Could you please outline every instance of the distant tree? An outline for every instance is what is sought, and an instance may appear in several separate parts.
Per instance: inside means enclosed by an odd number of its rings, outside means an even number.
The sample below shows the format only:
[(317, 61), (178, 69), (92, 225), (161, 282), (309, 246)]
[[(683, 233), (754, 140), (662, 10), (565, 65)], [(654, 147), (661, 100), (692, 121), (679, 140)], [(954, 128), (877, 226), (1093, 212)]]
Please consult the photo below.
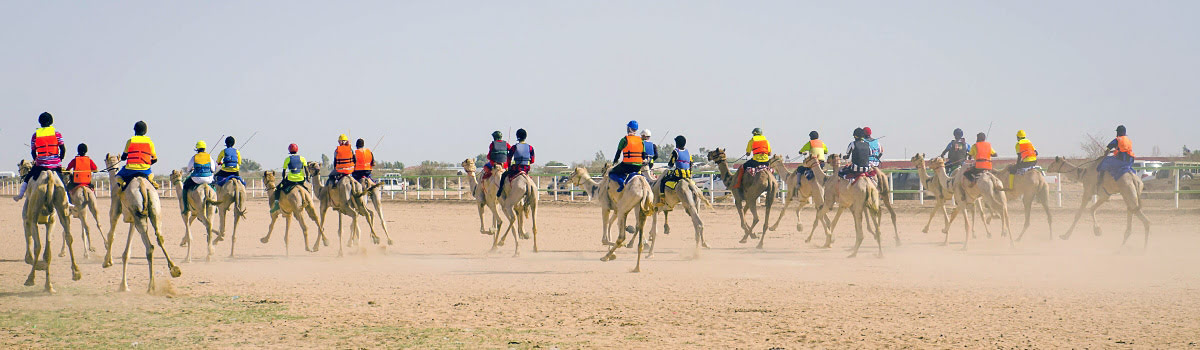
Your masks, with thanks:
[(1106, 145), (1099, 136), (1089, 134), (1085, 134), (1086, 139), (1080, 143), (1080, 149), (1083, 153), (1083, 156), (1087, 158), (1098, 158), (1104, 155), (1106, 150)]
[(261, 170), (262, 168), (261, 164), (249, 158), (243, 158), (241, 169), (250, 172), (256, 172)]
[(330, 162), (330, 158), (326, 154), (322, 154), (321, 157), (321, 165), (323, 169), (327, 169), (329, 166)]
[(1159, 146), (1156, 145), (1152, 147), (1151, 156), (1156, 157), (1161, 156), (1161, 151), (1159, 147)]
[(656, 145), (656, 150), (658, 158), (658, 162), (665, 162), (669, 161), (671, 153), (674, 150), (675, 146), (673, 143), (667, 143), (669, 144)]
[(477, 165), (482, 165), (487, 163), (488, 161), (486, 155), (487, 154), (480, 153), (475, 157), (475, 161)]
[(546, 163), (545, 166), (549, 167), (552, 166), (565, 166), (566, 164), (556, 161), (550, 161)]

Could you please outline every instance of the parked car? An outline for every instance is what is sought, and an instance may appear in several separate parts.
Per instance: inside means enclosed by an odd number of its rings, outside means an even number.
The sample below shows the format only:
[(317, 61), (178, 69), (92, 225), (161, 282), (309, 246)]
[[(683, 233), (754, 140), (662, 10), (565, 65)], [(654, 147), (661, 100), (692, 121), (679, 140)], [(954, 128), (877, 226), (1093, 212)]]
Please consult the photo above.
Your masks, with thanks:
[[(1134, 161), (1133, 167), (1135, 168), (1134, 173), (1141, 177), (1144, 180), (1155, 177), (1158, 171), (1152, 168), (1160, 168), (1164, 166), (1164, 162), (1158, 161)], [(1150, 168), (1152, 169), (1137, 169), (1139, 168)]]

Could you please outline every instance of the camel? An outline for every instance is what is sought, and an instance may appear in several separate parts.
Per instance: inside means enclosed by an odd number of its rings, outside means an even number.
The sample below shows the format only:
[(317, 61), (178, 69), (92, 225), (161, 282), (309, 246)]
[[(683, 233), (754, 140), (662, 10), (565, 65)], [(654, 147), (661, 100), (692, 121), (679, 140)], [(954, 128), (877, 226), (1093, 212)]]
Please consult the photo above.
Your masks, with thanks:
[[(823, 177), (825, 182), (825, 197), (822, 204), (817, 210), (817, 217), (827, 228), (827, 243), (824, 247), (828, 247), (832, 240), (831, 230), (836, 226), (830, 223), (827, 214), (837, 204), (838, 210), (834, 217), (835, 223), (845, 209), (849, 208), (855, 222), (856, 234), (856, 241), (849, 258), (856, 257), (864, 237), (864, 218), (866, 222), (866, 229), (872, 232), (877, 242), (878, 248), (877, 256), (882, 258), (882, 249), (880, 225), (881, 218), (879, 186), (874, 182), (875, 177), (861, 177), (854, 181), (845, 179), (840, 176), (832, 176), (816, 175)], [(838, 158), (834, 157), (829, 160), (829, 164), (833, 169), (838, 169), (839, 162)], [(823, 174), (823, 168), (816, 162), (814, 172)]]
[[(493, 235), (499, 233), (502, 223), (497, 207), (499, 201), (495, 194), (499, 185), (500, 175), (500, 171), (496, 169), (493, 173), (487, 180), (480, 180), (474, 173), (476, 168), (474, 158), (468, 158), (461, 163), (469, 182), (471, 192), (476, 199), (480, 222), (480, 234)], [(490, 208), (493, 220), (492, 226), (487, 227), (484, 219), (485, 207)]]
[[(181, 209), (186, 205), (187, 211), (180, 211), (185, 227), (185, 234), (180, 244), (181, 247), (185, 246), (189, 249), (184, 261), (191, 262), (192, 242), (192, 236), (189, 225), (198, 218), (205, 229), (207, 251), (205, 261), (211, 261), (213, 250), (212, 218), (214, 206), (219, 203), (216, 199), (217, 195), (209, 184), (200, 184), (185, 196), (179, 195)], [(183, 173), (178, 170), (173, 170), (170, 175), (169, 180), (177, 189), (177, 194), (181, 194), (184, 184)]]
[[(534, 252), (538, 252), (537, 243), (537, 227), (536, 223), (539, 194), (538, 189), (532, 178), (526, 174), (522, 173), (507, 181), (502, 196), (499, 200), (501, 209), (508, 221), (508, 226), (504, 233), (495, 235), (493, 241), (492, 251), (503, 245), (505, 239), (511, 231), (514, 235), (518, 234), (523, 238), (528, 238), (529, 234), (523, 231), (524, 222), (526, 217), (530, 217)], [(514, 257), (519, 255), (519, 239), (514, 238)], [(514, 233), (514, 224), (517, 229)], [(502, 176), (501, 173), (494, 176)]]
[[(944, 221), (944, 228), (952, 224), (947, 207), (948, 203), (955, 199), (951, 184), (951, 176), (946, 173), (945, 158), (936, 158), (931, 161), (934, 175), (930, 176), (925, 163), (925, 154), (917, 153), (911, 160), (918, 171), (918, 177), (923, 184), (923, 188), (934, 196), (935, 200), (934, 210), (930, 212), (930, 216), (922, 232), (927, 234), (935, 214), (941, 211)], [(990, 218), (983, 209), (981, 201), (975, 201), (966, 209), (973, 223), (977, 212), (984, 217), (985, 224), (990, 222)], [(960, 168), (955, 171), (965, 171)]]
[[(981, 199), (985, 205), (995, 211), (1000, 213), (1001, 218), (1001, 236), (1009, 238), (1010, 246), (1013, 246), (1013, 238), (1010, 234), (1009, 217), (1007, 207), (1007, 201), (1001, 180), (989, 171), (981, 172), (974, 182), (967, 179), (965, 170), (960, 170), (955, 172), (951, 190), (957, 203), (963, 203), (956, 207), (950, 218), (950, 222), (953, 222), (959, 213), (969, 206), (964, 203), (972, 203)], [(962, 250), (966, 250), (972, 230), (973, 220), (967, 220), (964, 213), (964, 222), (965, 228), (963, 245)], [(948, 233), (950, 228), (948, 224), (942, 231), (946, 237), (942, 245), (948, 244)], [(989, 238), (992, 234), (985, 221), (984, 227)]]
[(638, 250), (637, 262), (633, 272), (640, 272), (640, 262), (645, 245), (643, 232), (646, 220), (654, 212), (653, 192), (645, 176), (635, 176), (627, 182), (623, 191), (617, 192), (617, 186), (609, 186), (607, 174), (608, 165), (605, 170), (605, 179), (600, 182), (593, 181), (585, 168), (576, 168), (567, 181), (582, 188), (590, 195), (600, 200), (603, 214), (602, 220), (605, 237), (603, 239), (607, 245), (608, 228), (613, 224), (609, 217), (610, 211), (615, 212), (615, 219), (619, 221), (620, 232), (618, 237), (601, 261), (610, 261), (616, 259), (615, 250), (625, 243), (627, 228), (627, 217), (630, 212), (637, 208), (636, 228), (631, 232), (638, 236), (637, 246)]
[(1076, 166), (1071, 164), (1061, 157), (1056, 157), (1054, 162), (1048, 167), (1047, 171), (1066, 174), (1070, 178), (1082, 182), (1084, 186), (1084, 192), (1080, 206), (1068, 231), (1060, 237), (1064, 240), (1069, 239), (1076, 225), (1094, 194), (1097, 199), (1091, 210), (1094, 234), (1098, 236), (1102, 233), (1101, 229), (1096, 218), (1096, 210), (1114, 194), (1121, 194), (1127, 209), (1127, 226), (1122, 243), (1122, 247), (1131, 235), (1133, 228), (1133, 218), (1135, 214), (1143, 223), (1146, 234), (1144, 244), (1148, 246), (1150, 231), (1150, 223), (1142, 211), (1141, 195), (1144, 185), (1139, 177), (1131, 173), (1123, 174), (1118, 180), (1114, 180), (1109, 174), (1100, 174), (1096, 167), (1104, 157)]
[(309, 162), (307, 166), (308, 177), (312, 184), (313, 188), (317, 188), (317, 194), (320, 204), (320, 220), (317, 224), (323, 228), (325, 216), (331, 207), (338, 213), (338, 257), (343, 257), (342, 222), (342, 216), (349, 216), (351, 220), (351, 238), (346, 242), (347, 246), (357, 243), (360, 238), (359, 234), (358, 217), (362, 216), (367, 220), (367, 225), (371, 232), (373, 243), (377, 244), (381, 241), (374, 230), (372, 213), (367, 208), (362, 198), (366, 192), (360, 183), (347, 175), (332, 187), (323, 186), (320, 181), (320, 163)]
[[(113, 222), (107, 242), (107, 251), (104, 267), (111, 266), (111, 245), (114, 240), (111, 234), (117, 218), (122, 215), (130, 226), (127, 237), (127, 243), (122, 257), (123, 261), (121, 283), (118, 291), (128, 291), (127, 274), (128, 263), (133, 235), (135, 228), (139, 233), (146, 250), (145, 256), (149, 270), (148, 292), (153, 291), (155, 286), (153, 262), (154, 245), (155, 241), (160, 246), (172, 277), (181, 277), (181, 270), (171, 259), (165, 248), (165, 241), (159, 229), (160, 225), (159, 215), (161, 211), (161, 205), (157, 190), (148, 178), (142, 177), (134, 177), (124, 190), (121, 189), (116, 177), (119, 159), (115, 156), (110, 154), (106, 156), (106, 165), (110, 175), (115, 205), (113, 211), (120, 212), (109, 215)], [(152, 242), (147, 231), (147, 222), (153, 230), (156, 240)]]
[[(269, 242), (276, 221), (281, 215), (285, 220), (284, 240), (285, 244), (285, 256), (290, 255), (289, 244), (289, 235), (291, 219), (294, 217), (302, 229), (304, 240), (303, 246), (306, 251), (315, 252), (319, 249), (319, 245), (322, 241), (328, 246), (328, 240), (324, 235), (315, 209), (312, 203), (313, 195), (306, 186), (296, 186), (286, 193), (281, 194), (278, 203), (278, 210), (272, 213), (267, 235), (260, 239), (261, 243), (265, 244)], [(274, 171), (268, 170), (263, 173), (263, 181), (267, 194), (268, 201), (275, 196), (276, 180), (276, 175)], [(317, 225), (318, 233), (311, 250), (308, 246), (308, 228), (301, 214), (306, 211), (309, 217)]]
[(1053, 239), (1053, 226), (1049, 203), (1049, 186), (1040, 167), (1028, 169), (1024, 174), (1016, 175), (1009, 173), (1007, 169), (1000, 173), (1002, 182), (1012, 176), (1011, 191), (1015, 196), (1020, 196), (1024, 207), (1025, 220), (1021, 234), (1017, 236), (1016, 241), (1020, 242), (1031, 225), (1031, 212), (1034, 201), (1036, 201), (1044, 208), (1049, 229), (1048, 233), (1051, 240)]
[[(730, 187), (739, 216), (744, 234), (739, 243), (746, 243), (749, 238), (758, 238), (759, 242), (756, 248), (762, 249), (768, 227), (770, 213), (773, 205), (778, 187), (778, 183), (772, 171), (753, 171), (745, 175), (740, 189), (732, 189), (736, 181), (736, 174), (731, 173), (728, 166), (724, 149), (719, 148), (708, 153), (708, 160), (716, 163), (720, 171), (720, 177), (723, 183)], [(754, 227), (760, 222), (757, 209), (757, 204), (759, 197), (766, 194), (764, 216), (761, 237), (755, 237)], [(775, 155), (769, 160), (767, 169), (771, 169), (770, 164), (784, 161), (781, 155)], [(753, 221), (748, 225), (745, 218), (745, 211), (750, 211), (753, 216)]]
[(890, 177), (882, 168), (876, 168), (876, 175), (874, 180), (878, 188), (880, 197), (880, 201), (882, 208), (888, 211), (894, 232), (895, 241), (898, 247), (901, 243), (898, 233), (897, 217), (891, 202), (891, 196), (892, 186), (890, 182)]
[[(71, 203), (76, 204), (69, 208), (71, 216), (77, 218), (81, 225), (83, 231), (81, 235), (82, 243), (87, 246), (83, 251), (83, 256), (85, 260), (90, 258), (90, 253), (96, 252), (93, 242), (89, 225), (86, 215), (90, 210), (92, 218), (95, 223), (99, 235), (104, 239), (104, 231), (100, 226), (100, 222), (96, 205), (97, 198), (94, 191), (89, 186), (76, 186), (70, 193)], [(65, 256), (66, 245), (65, 243), (58, 256), (61, 257)]]
[[(614, 201), (609, 200), (608, 195), (600, 195), (607, 193), (607, 187), (609, 180), (606, 175), (598, 182), (592, 179), (585, 168), (576, 168), (572, 174), (567, 178), (567, 183), (572, 184), (584, 190), (590, 197), (595, 199), (599, 202), (602, 212), (602, 245), (612, 245), (609, 232), (612, 225), (616, 220), (616, 216), (611, 214), (618, 209), (617, 208)], [(606, 174), (612, 165), (606, 164), (601, 173)]]
[(669, 214), (677, 205), (682, 205), (684, 210), (690, 217), (693, 224), (696, 247), (709, 248), (703, 237), (704, 225), (699, 216), (700, 203), (704, 203), (711, 209), (712, 205), (691, 178), (680, 179), (673, 188), (667, 186), (663, 192), (663, 182), (668, 176), (661, 176), (651, 185), (658, 200), (655, 212), (652, 217), (650, 236), (650, 246), (646, 254), (647, 259), (652, 257), (657, 239), (657, 213), (662, 212), (664, 219), (664, 234), (670, 234)]
[(364, 194), (372, 203), (371, 208), (364, 205), (364, 209), (373, 213), (373, 215), (381, 225), (383, 231), (388, 245), (393, 245), (394, 241), (390, 237), (386, 221), (383, 216), (382, 203), (382, 184), (377, 182), (373, 179), (366, 177), (360, 181), (361, 187), (365, 189)]
[[(51, 247), (51, 227), (54, 222), (54, 214), (58, 217), (60, 226), (62, 226), (64, 238), (71, 260), (72, 280), (79, 281), (82, 276), (77, 265), (73, 249), (73, 239), (70, 232), (67, 192), (61, 178), (51, 171), (44, 171), (35, 179), (30, 179), (26, 191), (22, 214), (26, 246), (25, 262), (31, 265), (31, 270), (24, 285), (32, 287), (35, 283), (35, 272), (40, 269), (45, 271), (45, 280), (44, 291), (51, 294), (55, 293), (50, 277)], [(23, 159), (18, 166), (22, 176), (31, 171), (32, 164)], [(43, 243), (39, 236), (38, 224), (45, 227), (45, 239)]]
[(224, 240), (226, 231), (226, 218), (231, 207), (234, 212), (232, 230), (230, 234), (230, 253), (229, 257), (234, 257), (234, 251), (236, 243), (236, 237), (237, 227), (240, 219), (245, 217), (247, 211), (244, 200), (247, 195), (245, 185), (240, 179), (229, 179), (222, 185), (216, 186), (217, 198), (216, 210), (219, 214), (220, 226), (217, 237), (212, 243), (215, 244)]
[[(796, 230), (802, 232), (802, 225), (799, 214), (801, 210), (811, 202), (815, 209), (823, 204), (824, 196), (824, 183), (827, 176), (823, 172), (817, 175), (814, 169), (814, 177), (811, 181), (805, 176), (799, 174), (799, 167), (794, 171), (788, 171), (782, 162), (771, 164), (778, 174), (783, 174), (784, 182), (792, 188), (786, 195), (787, 200), (781, 210), (776, 222), (770, 227), (772, 231), (776, 230), (784, 214), (793, 202), (798, 203), (796, 207), (796, 215), (797, 219)], [(806, 157), (803, 167), (815, 169), (820, 169), (820, 160), (813, 155)], [(811, 231), (810, 236), (805, 240), (806, 244), (812, 239)], [(831, 242), (827, 238), (826, 248)], [(814, 226), (819, 221), (814, 218)]]

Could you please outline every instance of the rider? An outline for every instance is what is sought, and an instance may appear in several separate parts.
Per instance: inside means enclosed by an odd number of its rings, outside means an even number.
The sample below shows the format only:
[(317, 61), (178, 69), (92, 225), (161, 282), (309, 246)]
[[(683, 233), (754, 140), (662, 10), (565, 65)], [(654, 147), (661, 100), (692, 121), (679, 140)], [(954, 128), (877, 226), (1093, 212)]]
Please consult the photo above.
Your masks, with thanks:
[(240, 165), (242, 161), (239, 149), (234, 148), (235, 140), (232, 136), (227, 136), (224, 141), (226, 147), (219, 153), (218, 158), (221, 163), (221, 167), (214, 177), (216, 181), (219, 185), (223, 185), (227, 179), (233, 176), (240, 177)]
[(877, 168), (881, 165), (882, 149), (879, 143), (878, 139), (872, 137), (872, 131), (870, 127), (863, 127), (864, 139), (868, 144), (870, 149), (869, 161), (871, 168)]
[(61, 179), (61, 163), (62, 157), (65, 153), (65, 146), (61, 134), (57, 132), (53, 126), (53, 116), (46, 111), (39, 115), (38, 121), (41, 127), (35, 130), (31, 140), (31, 154), (34, 159), (33, 165), (29, 172), (23, 177), (19, 193), (13, 200), (18, 202), (22, 199), (30, 180), (36, 180), (43, 171), (52, 171)]
[(651, 141), (651, 137), (652, 133), (649, 129), (643, 129), (640, 134), (643, 141), (644, 148), (646, 156), (646, 162), (647, 168), (652, 169), (654, 163), (657, 159), (657, 150), (655, 144)]
[(128, 140), (120, 159), (126, 162), (125, 166), (116, 174), (122, 181), (121, 187), (123, 191), (130, 181), (136, 177), (145, 177), (155, 188), (159, 188), (159, 185), (153, 181), (153, 175), (150, 167), (158, 161), (156, 154), (154, 143), (149, 137), (145, 136), (147, 132), (147, 124), (143, 121), (137, 121), (134, 126), (134, 131), (135, 135)]
[(738, 190), (741, 186), (742, 180), (746, 172), (745, 169), (749, 169), (768, 164), (772, 155), (769, 141), (764, 137), (761, 128), (754, 128), (752, 131), (752, 138), (748, 141), (745, 156), (751, 156), (751, 159), (746, 162), (738, 169), (736, 181), (733, 188)]
[(535, 155), (533, 147), (525, 142), (528, 133), (523, 129), (518, 129), (516, 133), (518, 143), (509, 147), (506, 163), (507, 163), (506, 170), (501, 176), (497, 196), (501, 197), (504, 187), (504, 182), (511, 176), (515, 176), (521, 173), (529, 173), (531, 164), (535, 163)]
[[(806, 142), (804, 146), (800, 149), (799, 153), (803, 154), (807, 153), (818, 159), (822, 166), (824, 165), (828, 152), (828, 148), (823, 141), (819, 139), (819, 133), (814, 130), (809, 132), (810, 141)], [(801, 166), (800, 168), (800, 174), (804, 174), (810, 181), (814, 176), (813, 170), (807, 167)]]
[(343, 177), (352, 174), (356, 161), (354, 152), (349, 144), (349, 140), (347, 135), (343, 134), (338, 137), (339, 144), (335, 150), (334, 168), (329, 175), (326, 184), (327, 187), (332, 187)]
[(849, 144), (845, 155), (843, 155), (843, 159), (849, 159), (851, 163), (839, 170), (839, 176), (846, 178), (852, 177), (862, 173), (867, 172), (871, 169), (870, 162), (870, 157), (871, 149), (869, 144), (865, 139), (866, 135), (863, 128), (857, 128), (851, 133), (855, 140)]
[(1105, 153), (1112, 151), (1112, 156), (1106, 156), (1100, 163), (1097, 169), (1101, 175), (1101, 181), (1104, 172), (1109, 172), (1116, 181), (1124, 172), (1123, 169), (1131, 167), (1135, 159), (1131, 141), (1126, 132), (1126, 128), (1123, 124), (1116, 128), (1116, 137), (1106, 147)]
[(969, 156), (975, 160), (973, 168), (966, 171), (965, 175), (969, 180), (974, 181), (980, 173), (993, 170), (992, 157), (998, 156), (992, 147), (990, 143), (986, 141), (986, 134), (981, 132), (977, 134), (977, 141), (969, 152)]
[(360, 181), (371, 178), (372, 170), (375, 165), (375, 161), (373, 156), (373, 152), (369, 149), (365, 148), (365, 141), (361, 138), (356, 141), (355, 160), (354, 170), (351, 176), (356, 180)]
[(1018, 130), (1016, 136), (1018, 140), (1015, 147), (1016, 152), (1018, 156), (1018, 162), (1007, 167), (1005, 171), (1009, 173), (1008, 184), (1008, 188), (1012, 188), (1016, 172), (1033, 167), (1037, 164), (1037, 157), (1038, 153), (1031, 141), (1026, 138), (1026, 132), (1023, 130)]
[(487, 157), (486, 155), (487, 162), (483, 167), (483, 172), (482, 179), (487, 179), (491, 177), (496, 166), (506, 170), (508, 166), (507, 163), (510, 145), (502, 139), (503, 134), (499, 131), (495, 131), (491, 134), (493, 141), (489, 143)]
[(278, 184), (273, 192), (271, 210), (272, 213), (279, 209), (278, 201), (281, 193), (290, 192), (293, 187), (298, 186), (304, 186), (307, 180), (307, 174), (305, 166), (307, 163), (304, 157), (298, 155), (298, 146), (293, 143), (288, 146), (289, 157), (285, 158), (283, 169), (283, 180)]
[(968, 153), (971, 147), (965, 142), (963, 130), (957, 127), (953, 132), (954, 138), (938, 157), (947, 157), (945, 167), (948, 174), (952, 174), (957, 169), (964, 164), (968, 157)]
[(686, 139), (683, 135), (679, 135), (674, 138), (675, 143), (675, 147), (670, 156), (668, 164), (669, 169), (660, 183), (660, 193), (666, 193), (666, 182), (673, 181), (690, 180), (692, 173), (692, 162), (690, 154), (686, 147)]
[(625, 185), (624, 180), (629, 174), (639, 172), (645, 159), (645, 145), (641, 138), (637, 136), (638, 124), (636, 120), (631, 120), (626, 127), (627, 135), (619, 141), (618, 148), (613, 161), (617, 165), (609, 170), (609, 176), (618, 182), (618, 192), (622, 191)]
[(86, 144), (81, 143), (77, 147), (77, 156), (70, 161), (66, 169), (68, 173), (72, 174), (71, 178), (72, 180), (66, 187), (68, 193), (78, 186), (86, 186), (94, 189), (92, 182), (93, 172), (98, 170), (97, 165), (86, 155), (88, 148)]
[(188, 193), (193, 190), (201, 184), (209, 184), (213, 182), (214, 176), (211, 155), (206, 152), (206, 143), (202, 140), (196, 143), (195, 148), (196, 154), (189, 159), (186, 171), (189, 175), (188, 179), (183, 182), (183, 190), (180, 196), (182, 200), (182, 212), (186, 213), (188, 210), (186, 197)]

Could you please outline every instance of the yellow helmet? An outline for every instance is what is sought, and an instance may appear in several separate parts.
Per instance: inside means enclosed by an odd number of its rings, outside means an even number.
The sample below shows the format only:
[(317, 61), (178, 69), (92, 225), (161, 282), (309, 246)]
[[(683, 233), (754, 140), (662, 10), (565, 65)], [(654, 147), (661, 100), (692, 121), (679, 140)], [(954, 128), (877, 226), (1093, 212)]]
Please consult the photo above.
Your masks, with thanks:
[(1025, 138), (1026, 136), (1026, 132), (1023, 130), (1018, 130), (1017, 134), (1016, 135), (1017, 138)]
[(202, 140), (200, 141), (198, 141), (195, 146), (195, 149), (199, 150), (200, 149), (206, 149), (206, 142)]
[(338, 141), (347, 141), (348, 143), (348, 136), (345, 134), (341, 134), (338, 139)]

